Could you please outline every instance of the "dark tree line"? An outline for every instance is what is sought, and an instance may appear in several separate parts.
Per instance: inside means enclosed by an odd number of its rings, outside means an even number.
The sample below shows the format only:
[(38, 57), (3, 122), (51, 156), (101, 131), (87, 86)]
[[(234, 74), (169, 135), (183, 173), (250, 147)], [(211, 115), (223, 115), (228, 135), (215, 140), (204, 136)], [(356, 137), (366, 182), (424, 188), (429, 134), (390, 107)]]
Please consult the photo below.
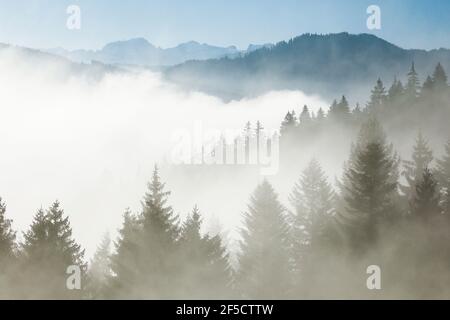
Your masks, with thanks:
[[(6, 206), (2, 201), (0, 207), (1, 291), (2, 297), (41, 298), (127, 298), (151, 299), (170, 298), (243, 298), (266, 299), (318, 297), (370, 297), (370, 292), (364, 287), (366, 274), (364, 268), (371, 264), (380, 265), (385, 274), (383, 297), (447, 297), (450, 277), (450, 214), (449, 210), (450, 160), (450, 141), (446, 147), (446, 153), (433, 168), (429, 165), (431, 154), (424, 137), (419, 133), (412, 155), (413, 160), (405, 163), (403, 172), (408, 175), (414, 172), (414, 180), (408, 179), (402, 190), (400, 179), (401, 164), (378, 121), (372, 118), (363, 126), (346, 164), (337, 191), (333, 189), (318, 161), (314, 159), (304, 170), (289, 197), (292, 210), (288, 210), (280, 201), (274, 189), (266, 179), (258, 185), (251, 197), (242, 227), (237, 269), (232, 270), (227, 251), (220, 236), (201, 233), (202, 215), (196, 206), (181, 224), (169, 204), (169, 196), (156, 168), (143, 200), (141, 213), (137, 214), (125, 211), (119, 237), (112, 248), (109, 236), (105, 235), (87, 270), (80, 247), (73, 239), (70, 223), (57, 201), (46, 210), (39, 209), (28, 231), (24, 233), (22, 242), (18, 243), (10, 221), (6, 217)], [(66, 268), (70, 265), (82, 266), (83, 290), (68, 290), (66, 286)]]
[[(315, 132), (322, 123), (344, 123), (361, 126), (335, 189), (318, 160), (314, 159), (304, 168), (289, 196), (288, 206), (284, 205), (267, 179), (261, 182), (250, 197), (240, 233), (240, 249), (237, 255), (237, 266), (231, 266), (229, 253), (220, 235), (211, 235), (202, 231), (202, 214), (197, 205), (182, 222), (170, 206), (170, 195), (156, 167), (142, 201), (142, 209), (137, 213), (125, 211), (118, 238), (112, 241), (106, 234), (90, 264), (86, 263), (83, 250), (73, 237), (69, 220), (57, 201), (46, 210), (38, 210), (30, 226), (19, 241), (3, 201), (0, 199), (0, 298), (115, 299), (169, 299), (184, 298), (194, 299), (249, 298), (253, 299), (306, 298), (450, 298), (450, 141), (446, 144), (443, 156), (436, 159), (424, 134), (416, 129), (417, 137), (410, 159), (401, 161), (383, 128), (387, 114), (393, 114), (409, 104), (411, 113), (422, 114), (419, 106), (425, 104), (433, 108), (450, 108), (447, 104), (437, 104), (449, 91), (445, 74), (440, 64), (421, 88), (413, 64), (405, 86), (397, 79), (387, 93), (381, 80), (377, 82), (366, 107), (351, 110), (345, 96), (334, 102), (328, 114), (321, 111), (312, 117), (306, 105), (297, 120), (295, 112), (289, 112), (281, 125), (282, 142), (300, 144), (304, 132)], [(382, 270), (383, 288), (380, 292), (366, 289), (366, 267), (377, 264)], [(80, 266), (82, 290), (67, 290), (67, 266)]]

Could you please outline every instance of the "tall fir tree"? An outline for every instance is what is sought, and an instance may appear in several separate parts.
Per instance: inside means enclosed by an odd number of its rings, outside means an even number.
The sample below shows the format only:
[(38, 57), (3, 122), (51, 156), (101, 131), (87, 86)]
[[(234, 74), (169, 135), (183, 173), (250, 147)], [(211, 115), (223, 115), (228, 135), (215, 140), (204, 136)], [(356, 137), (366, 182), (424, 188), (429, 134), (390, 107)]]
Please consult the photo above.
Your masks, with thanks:
[(289, 197), (289, 201), (294, 209), (293, 215), (291, 219), (291, 228), (290, 235), (292, 244), (291, 251), (291, 257), (293, 264), (293, 268), (294, 284), (298, 287), (305, 283), (305, 277), (311, 276), (308, 272), (308, 265), (312, 260), (314, 254), (320, 251), (330, 243), (330, 227), (333, 220), (334, 206), (334, 193), (318, 161), (313, 159), (305, 169), (302, 174), (299, 180), (295, 185)]
[(438, 187), (436, 182), (430, 169), (425, 168), (423, 172), (422, 179), (417, 183), (415, 195), (411, 211), (414, 217), (423, 221), (428, 222), (433, 219), (440, 215), (440, 209), (439, 205), (440, 199)]
[(153, 298), (170, 298), (172, 290), (176, 289), (178, 266), (175, 258), (178, 253), (177, 242), (179, 235), (178, 216), (174, 215), (172, 209), (167, 203), (170, 192), (165, 190), (165, 184), (161, 182), (157, 166), (155, 167), (151, 181), (148, 185), (148, 190), (143, 199), (142, 224), (142, 234), (140, 246), (140, 259), (139, 270), (142, 283), (145, 287), (143, 292), (144, 297)]
[(428, 76), (422, 86), (421, 92), (421, 96), (424, 97), (428, 97), (433, 93), (433, 89), (434, 85), (432, 78), (429, 76)]
[(370, 248), (378, 240), (380, 228), (396, 220), (398, 213), (396, 203), (398, 184), (398, 158), (394, 152), (393, 147), (386, 142), (385, 135), (378, 121), (373, 118), (363, 125), (357, 143), (354, 145), (351, 156), (344, 170), (344, 176), (341, 183), (341, 194), (345, 204), (340, 209), (337, 220), (347, 236), (350, 250), (357, 254), (362, 254)]
[(420, 184), (425, 169), (428, 168), (433, 160), (433, 153), (429, 146), (428, 147), (428, 142), (423, 135), (421, 131), (419, 131), (416, 140), (414, 147), (413, 146), (412, 160), (407, 160), (403, 161), (404, 168), (401, 174), (405, 177), (407, 184), (405, 185), (400, 185), (400, 189), (409, 202), (415, 198), (416, 185)]
[(391, 86), (388, 91), (387, 100), (389, 101), (390, 105), (396, 105), (399, 100), (403, 95), (405, 90), (401, 81), (396, 78), (395, 78), (392, 85)]
[(448, 89), (448, 85), (447, 83), (448, 79), (445, 71), (441, 64), (442, 63), (438, 63), (433, 73), (432, 78), (433, 88), (438, 91), (446, 90)]
[(299, 120), (301, 125), (304, 126), (309, 124), (311, 119), (311, 114), (307, 105), (305, 105), (300, 115)]
[(304, 170), (299, 180), (295, 185), (289, 197), (289, 200), (295, 211), (293, 220), (294, 226), (294, 232), (298, 232), (298, 242), (305, 243), (309, 246), (319, 245), (322, 240), (326, 237), (325, 231), (327, 222), (332, 215), (334, 208), (333, 204), (334, 198), (334, 193), (331, 186), (327, 180), (327, 178), (318, 161), (313, 159)]
[(148, 189), (142, 202), (142, 212), (137, 218), (126, 211), (124, 218), (124, 224), (121, 231), (120, 238), (116, 246), (117, 253), (112, 257), (112, 269), (115, 274), (112, 291), (116, 297), (155, 299), (172, 298), (179, 280), (177, 276), (180, 267), (177, 263), (176, 257), (179, 252), (178, 247), (179, 230), (178, 221), (178, 216), (174, 215), (172, 209), (167, 203), (170, 192), (165, 191), (165, 184), (161, 180), (156, 165), (151, 180), (148, 184)]
[(436, 170), (437, 174), (436, 175), (442, 190), (442, 205), (444, 213), (450, 218), (450, 139), (445, 146), (445, 152), (441, 159), (436, 160), (437, 166)]
[(82, 297), (84, 291), (67, 287), (68, 274), (67, 273), (68, 268), (73, 266), (78, 269), (82, 287), (84, 290), (86, 265), (83, 260), (84, 252), (79, 244), (74, 240), (68, 216), (66, 216), (58, 201), (52, 204), (47, 211), (39, 210), (35, 216), (32, 224), (29, 229), (24, 235), (24, 242), (22, 246), (23, 280), (21, 283), (21, 293), (24, 298), (43, 299), (78, 299)]
[(322, 108), (319, 108), (319, 109), (317, 113), (316, 120), (320, 121), (324, 120), (326, 116), (325, 113)]
[(2, 198), (0, 196), (0, 273), (9, 262), (14, 258), (15, 254), (16, 244), (15, 242), (16, 238), (16, 234), (14, 230), (13, 232), (12, 225), (12, 221), (6, 217), (6, 203), (2, 202)]
[(290, 289), (290, 264), (288, 250), (289, 241), (288, 228), (285, 215), (285, 210), (278, 200), (278, 197), (270, 184), (265, 179), (256, 189), (251, 198), (248, 210), (244, 215), (244, 227), (241, 233), (241, 251), (239, 255), (239, 269), (236, 276), (236, 282), (237, 288), (243, 298), (258, 299), (270, 299), (274, 298), (279, 299), (288, 296)]
[(12, 227), (12, 221), (6, 217), (6, 205), (0, 197), (0, 299), (11, 299), (14, 295), (12, 286), (14, 285), (13, 280), (12, 274), (16, 256), (16, 234)]
[(294, 109), (291, 113), (291, 111), (288, 111), (281, 125), (281, 127), (280, 131), (281, 135), (291, 134), (297, 125), (297, 120)]
[(330, 107), (328, 115), (329, 115), (329, 118), (335, 121), (340, 122), (345, 122), (349, 120), (351, 116), (351, 112), (349, 106), (349, 104), (345, 96), (342, 96), (340, 102), (339, 100), (339, 104), (335, 99)]
[(418, 97), (419, 90), (419, 86), (420, 84), (418, 75), (415, 69), (415, 65), (413, 61), (410, 70), (407, 75), (408, 77), (407, 85), (406, 86), (406, 90), (405, 90), (407, 95), (410, 99), (414, 99)]
[(115, 244), (115, 252), (111, 257), (111, 269), (113, 274), (105, 294), (109, 298), (136, 298), (142, 296), (141, 288), (139, 264), (140, 254), (140, 238), (142, 231), (142, 226), (141, 222), (137, 216), (133, 214), (128, 208), (123, 215), (123, 223), (119, 233), (119, 237)]
[(94, 299), (104, 299), (107, 295), (107, 291), (110, 280), (112, 276), (110, 256), (111, 254), (111, 239), (109, 233), (106, 233), (103, 237), (101, 242), (96, 251), (92, 259), (88, 270), (87, 277), (88, 284), (87, 287), (87, 294), (89, 298)]
[(336, 99), (334, 99), (329, 109), (329, 116), (330, 116), (334, 118), (338, 112), (338, 103)]
[(387, 100), (387, 94), (385, 88), (381, 79), (378, 79), (374, 88), (372, 89), (370, 99), (367, 105), (367, 109), (372, 112), (377, 112), (381, 111), (381, 109), (385, 104)]
[(182, 276), (178, 290), (180, 298), (201, 299), (222, 299), (230, 296), (231, 284), (231, 269), (228, 260), (228, 255), (219, 235), (211, 237), (207, 234), (203, 235), (201, 233), (202, 219), (198, 208), (196, 205), (192, 212), (187, 218), (182, 227), (180, 241), (180, 248), (179, 263), (183, 266), (182, 271)]

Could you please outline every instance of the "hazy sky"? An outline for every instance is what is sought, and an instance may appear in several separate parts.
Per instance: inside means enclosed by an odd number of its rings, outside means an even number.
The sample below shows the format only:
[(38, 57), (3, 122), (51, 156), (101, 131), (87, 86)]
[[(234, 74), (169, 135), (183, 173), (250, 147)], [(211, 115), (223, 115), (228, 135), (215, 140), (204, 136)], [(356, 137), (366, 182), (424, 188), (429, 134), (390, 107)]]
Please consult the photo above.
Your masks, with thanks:
[[(372, 4), (380, 5), (382, 16), (382, 29), (375, 34), (403, 47), (410, 48), (425, 48), (450, 47), (450, 0), (416, 0), (412, 1), (400, 0), (348, 0), (344, 1), (328, 0), (205, 0), (57, 0), (0, 0), (0, 42), (39, 48), (44, 48), (61, 46), (69, 49), (84, 48), (96, 49), (111, 41), (142, 37), (159, 46), (166, 47), (191, 40), (218, 45), (236, 45), (241, 48), (247, 47), (249, 43), (278, 42), (306, 32), (323, 33), (346, 31), (353, 33), (372, 32), (366, 28), (367, 7)], [(81, 30), (71, 31), (66, 28), (66, 8), (73, 3), (81, 8), (82, 18)]]

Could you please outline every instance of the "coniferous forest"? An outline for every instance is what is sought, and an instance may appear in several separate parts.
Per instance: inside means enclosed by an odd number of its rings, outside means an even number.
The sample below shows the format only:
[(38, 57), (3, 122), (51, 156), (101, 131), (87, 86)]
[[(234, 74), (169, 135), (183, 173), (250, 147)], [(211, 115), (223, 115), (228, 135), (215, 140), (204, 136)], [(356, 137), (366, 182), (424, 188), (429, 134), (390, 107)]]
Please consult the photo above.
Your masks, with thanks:
[[(117, 238), (105, 235), (92, 259), (87, 260), (83, 249), (73, 236), (69, 216), (58, 201), (37, 210), (28, 229), (19, 236), (7, 206), (7, 199), (0, 199), (0, 299), (300, 299), (323, 298), (414, 299), (450, 299), (450, 90), (445, 70), (439, 63), (432, 74), (421, 81), (413, 63), (403, 82), (396, 78), (388, 89), (381, 79), (376, 80), (368, 102), (363, 105), (350, 106), (345, 96), (334, 101), (328, 112), (321, 110), (313, 115), (307, 105), (301, 110), (288, 112), (280, 127), (280, 172), (301, 172), (287, 197), (289, 203), (284, 203), (268, 177), (255, 186), (242, 217), (238, 250), (233, 264), (228, 243), (219, 235), (202, 232), (203, 214), (201, 207), (194, 206), (188, 216), (182, 220), (172, 209), (170, 189), (156, 165), (143, 198), (140, 212), (125, 211)], [(311, 156), (308, 166), (299, 167), (297, 158), (305, 155), (305, 146), (334, 145), (348, 137), (353, 141), (339, 177), (328, 176), (320, 158)], [(376, 265), (381, 271), (381, 290), (369, 290), (367, 286), (367, 267)], [(68, 266), (80, 266), (81, 288), (73, 290), (67, 288)], [(400, 156), (399, 150), (405, 148), (391, 141), (416, 141), (408, 157)]]

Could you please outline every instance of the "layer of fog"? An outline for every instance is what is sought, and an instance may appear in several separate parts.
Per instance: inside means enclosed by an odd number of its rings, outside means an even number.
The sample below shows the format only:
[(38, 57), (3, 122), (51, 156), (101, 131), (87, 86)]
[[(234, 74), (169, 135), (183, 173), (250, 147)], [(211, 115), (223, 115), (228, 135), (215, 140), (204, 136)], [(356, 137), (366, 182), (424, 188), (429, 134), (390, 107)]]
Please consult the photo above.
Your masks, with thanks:
[(328, 103), (317, 97), (306, 96), (301, 91), (283, 91), (271, 92), (259, 97), (226, 103), (217, 98), (205, 94), (178, 90), (175, 86), (162, 81), (159, 74), (146, 71), (107, 74), (99, 81), (88, 81), (81, 76), (61, 75), (64, 66), (59, 62), (31, 63), (13, 49), (0, 50), (0, 195), (7, 203), (7, 213), (14, 221), (14, 227), (21, 231), (26, 230), (39, 207), (47, 208), (57, 198), (70, 217), (75, 236), (90, 256), (106, 230), (115, 233), (121, 223), (123, 211), (129, 206), (134, 213), (140, 210), (140, 203), (155, 163), (162, 164), (161, 174), (172, 194), (170, 201), (176, 212), (183, 216), (197, 203), (205, 215), (207, 228), (215, 228), (219, 224), (228, 230), (236, 230), (251, 191), (262, 178), (258, 173), (241, 175), (237, 170), (235, 174), (213, 172), (206, 181), (194, 173), (190, 174), (178, 167), (168, 165), (173, 141), (173, 133), (178, 130), (192, 130), (195, 123), (201, 122), (205, 129), (228, 129), (241, 130), (247, 121), (261, 120), (266, 129), (278, 129), (287, 109), (300, 109), (306, 103), (314, 111), (321, 107), (326, 110)]

